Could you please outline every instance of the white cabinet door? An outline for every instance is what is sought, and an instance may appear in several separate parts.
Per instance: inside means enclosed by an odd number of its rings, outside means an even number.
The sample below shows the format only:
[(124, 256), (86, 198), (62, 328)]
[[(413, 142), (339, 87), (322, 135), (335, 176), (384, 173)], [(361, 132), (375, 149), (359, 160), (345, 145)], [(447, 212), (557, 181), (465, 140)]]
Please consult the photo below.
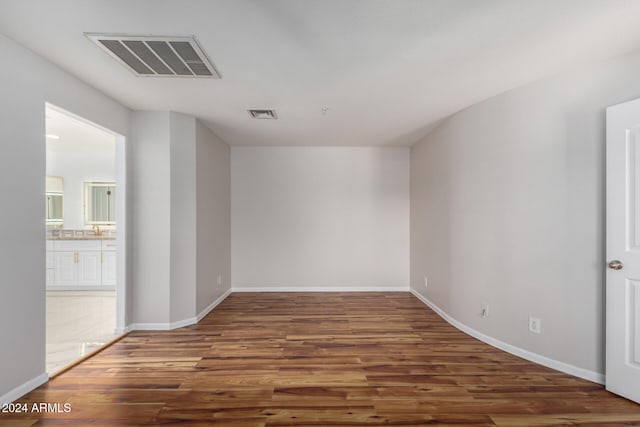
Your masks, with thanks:
[(47, 286), (60, 289), (89, 289), (102, 286), (114, 287), (116, 283), (116, 242), (112, 240), (56, 240), (46, 247), (51, 250), (47, 252)]
[(55, 284), (55, 253), (53, 249), (49, 249), (50, 244), (47, 244), (46, 259), (46, 285), (51, 286)]
[(101, 252), (97, 251), (82, 251), (77, 253), (77, 267), (78, 273), (77, 275), (78, 279), (77, 284), (80, 286), (97, 286), (101, 285)]
[(76, 252), (70, 251), (66, 251), (62, 252), (55, 252), (54, 260), (55, 268), (55, 286), (74, 286), (77, 282)]
[(55, 286), (55, 268), (49, 268), (47, 269), (46, 270), (46, 286)]
[(116, 286), (116, 251), (103, 251), (102, 266), (102, 285), (107, 286)]

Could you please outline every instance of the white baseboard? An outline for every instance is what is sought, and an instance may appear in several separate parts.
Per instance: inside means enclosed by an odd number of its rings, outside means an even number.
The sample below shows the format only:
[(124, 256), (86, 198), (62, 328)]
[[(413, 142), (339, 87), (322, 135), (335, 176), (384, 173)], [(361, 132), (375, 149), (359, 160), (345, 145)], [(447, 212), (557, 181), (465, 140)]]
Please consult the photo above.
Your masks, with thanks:
[(140, 330), (144, 331), (161, 330), (159, 331), (166, 330), (170, 330), (170, 323), (133, 323), (127, 328), (131, 331), (135, 331)]
[(232, 293), (232, 289), (229, 289), (220, 297), (214, 301), (197, 315), (197, 316), (170, 323), (134, 323), (125, 328), (126, 332), (134, 330), (171, 330), (192, 325), (197, 323)]
[(167, 331), (183, 327), (192, 325), (197, 323), (197, 317), (194, 317), (174, 322), (154, 323), (134, 323), (125, 328), (123, 332), (140, 331)]
[(0, 406), (16, 401), (16, 400), (45, 383), (49, 380), (49, 375), (46, 373), (44, 373), (32, 379), (13, 389), (0, 397)]
[(191, 317), (193, 318), (189, 318), (174, 322), (158, 323), (134, 323), (130, 325), (127, 329), (132, 330), (145, 330), (149, 331), (156, 330), (162, 331), (171, 330), (195, 324), (197, 321), (196, 317)]
[(171, 330), (188, 326), (192, 325), (197, 323), (197, 319), (194, 315), (194, 317), (189, 318), (173, 322), (170, 323), (168, 329)]
[(411, 293), (450, 324), (460, 330), (473, 337), (494, 347), (522, 358), (547, 367), (600, 384), (605, 384), (605, 375), (546, 357), (538, 354), (507, 343), (491, 337), (480, 332), (456, 320), (450, 316), (428, 299), (411, 288)]
[(272, 287), (233, 287), (231, 292), (313, 292), (406, 292), (410, 290), (408, 286), (384, 287), (369, 287), (365, 286), (343, 287), (283, 287), (276, 286)]
[(228, 289), (224, 294), (214, 301), (196, 316), (197, 322), (201, 320), (208, 314), (218, 305), (223, 301), (232, 293), (232, 289)]
[(115, 335), (121, 335), (129, 332), (132, 330), (131, 325), (129, 325), (123, 328), (116, 328), (114, 332)]

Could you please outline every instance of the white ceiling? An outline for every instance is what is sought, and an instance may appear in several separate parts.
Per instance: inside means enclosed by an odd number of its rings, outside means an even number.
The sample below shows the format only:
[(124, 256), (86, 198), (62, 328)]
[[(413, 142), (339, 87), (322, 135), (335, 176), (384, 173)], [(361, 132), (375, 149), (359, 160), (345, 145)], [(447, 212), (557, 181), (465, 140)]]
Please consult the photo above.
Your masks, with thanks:
[[(198, 117), (230, 145), (411, 145), (443, 118), (483, 99), (567, 68), (606, 59), (640, 49), (640, 0), (175, 0), (0, 0), (0, 31), (131, 108), (136, 109), (178, 111)], [(138, 78), (86, 39), (85, 32), (173, 35), (195, 35), (222, 75), (222, 79)], [(276, 108), (279, 120), (251, 120), (247, 108)]]
[(48, 151), (81, 152), (101, 152), (115, 154), (116, 142), (116, 137), (108, 132), (94, 125), (84, 121), (51, 107), (47, 106), (45, 110), (46, 118), (46, 146)]

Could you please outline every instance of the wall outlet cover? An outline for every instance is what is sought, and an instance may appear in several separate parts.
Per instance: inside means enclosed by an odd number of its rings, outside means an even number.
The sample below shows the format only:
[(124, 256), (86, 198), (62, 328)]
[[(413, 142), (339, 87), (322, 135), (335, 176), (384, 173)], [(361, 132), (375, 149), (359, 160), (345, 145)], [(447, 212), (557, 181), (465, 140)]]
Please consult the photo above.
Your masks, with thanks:
[(529, 316), (529, 331), (535, 333), (540, 334), (541, 332), (541, 320), (538, 318)]
[(489, 305), (488, 303), (485, 303), (481, 304), (481, 317), (483, 318), (487, 318), (489, 315)]

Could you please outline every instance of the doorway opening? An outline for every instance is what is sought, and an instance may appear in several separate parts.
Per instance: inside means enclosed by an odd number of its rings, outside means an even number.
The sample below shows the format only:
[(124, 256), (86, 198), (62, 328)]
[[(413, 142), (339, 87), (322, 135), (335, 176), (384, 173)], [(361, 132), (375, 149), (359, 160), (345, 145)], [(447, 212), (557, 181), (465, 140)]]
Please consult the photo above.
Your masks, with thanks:
[(46, 373), (54, 375), (123, 334), (125, 293), (124, 254), (124, 190), (124, 138), (106, 129), (51, 104), (45, 105), (46, 125)]

